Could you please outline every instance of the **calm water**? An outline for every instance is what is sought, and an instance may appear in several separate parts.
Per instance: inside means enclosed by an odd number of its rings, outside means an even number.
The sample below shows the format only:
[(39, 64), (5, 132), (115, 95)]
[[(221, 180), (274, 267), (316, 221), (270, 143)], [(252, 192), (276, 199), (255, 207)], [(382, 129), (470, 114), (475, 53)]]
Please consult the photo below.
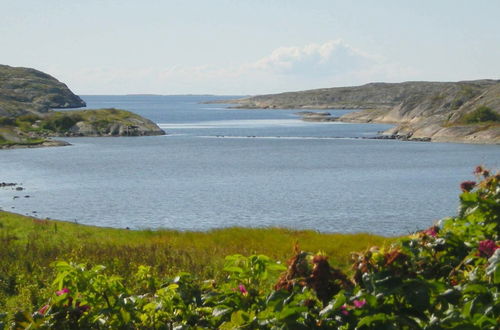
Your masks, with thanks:
[[(220, 105), (198, 104), (215, 97), (203, 96), (83, 96), (89, 107), (114, 107), (132, 110), (153, 120), (168, 132), (167, 136), (128, 138), (67, 138), (72, 147), (8, 150), (0, 152), (1, 181), (22, 183), (25, 190), (20, 192), (7, 188), (0, 188), (0, 207), (20, 213), (67, 220), (101, 226), (140, 228), (169, 228), (185, 230), (204, 230), (229, 226), (277, 226), (333, 232), (369, 232), (388, 235), (402, 234), (430, 226), (436, 219), (455, 214), (458, 204), (459, 182), (472, 179), (472, 168), (479, 164), (498, 169), (500, 164), (500, 146), (408, 142), (360, 139), (354, 138), (372, 136), (390, 126), (369, 124), (308, 123), (300, 121), (293, 110), (229, 110)], [(340, 115), (346, 111), (334, 110), (331, 114)]]

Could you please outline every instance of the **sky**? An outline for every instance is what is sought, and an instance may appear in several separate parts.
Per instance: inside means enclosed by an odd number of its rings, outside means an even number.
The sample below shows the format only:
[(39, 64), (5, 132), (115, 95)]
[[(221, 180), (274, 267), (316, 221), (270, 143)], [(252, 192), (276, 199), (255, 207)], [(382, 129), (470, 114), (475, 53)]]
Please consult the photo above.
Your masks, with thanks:
[(376, 81), (395, 82), (416, 80), (447, 81), (482, 79), (500, 79), (500, 0), (357, 0), (353, 1), (319, 0), (302, 1), (298, 0), (186, 0), (180, 1), (154, 0), (0, 0), (0, 64), (30, 67), (46, 72), (64, 82), (77, 94), (193, 94), (246, 95), (331, 87), (358, 85)]

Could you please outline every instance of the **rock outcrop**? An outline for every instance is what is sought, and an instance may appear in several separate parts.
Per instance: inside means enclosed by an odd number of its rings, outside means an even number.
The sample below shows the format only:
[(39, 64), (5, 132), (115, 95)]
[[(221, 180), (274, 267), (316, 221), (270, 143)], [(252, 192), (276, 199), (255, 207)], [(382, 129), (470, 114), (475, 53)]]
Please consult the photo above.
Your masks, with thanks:
[(301, 111), (294, 114), (301, 116), (302, 121), (319, 122), (325, 122), (338, 121), (338, 117), (334, 117), (328, 112), (317, 112), (305, 111)]
[(0, 64), (0, 149), (5, 148), (52, 146), (69, 145), (65, 142), (53, 140), (49, 137), (66, 136), (129, 136), (162, 135), (166, 133), (155, 124), (147, 119), (128, 111), (115, 109), (53, 111), (53, 109), (68, 108), (78, 108), (86, 105), (84, 101), (70, 91), (68, 87), (51, 76), (37, 70), (26, 68), (16, 68)]
[(71, 111), (72, 118), (78, 118), (74, 124), (66, 130), (55, 133), (53, 135), (76, 136), (140, 136), (163, 135), (166, 133), (153, 122), (145, 118), (131, 112), (112, 108), (112, 109), (87, 110)]
[[(235, 103), (237, 108), (256, 108), (275, 109), (298, 108), (302, 109), (315, 108), (359, 109), (364, 111), (349, 113), (339, 118), (340, 121), (351, 122), (365, 122), (388, 123), (398, 125), (384, 134), (409, 136), (409, 139), (427, 139), (440, 142), (493, 143), (500, 143), (500, 80), (477, 80), (476, 81), (444, 82), (371, 83), (362, 86), (333, 88), (257, 96), (243, 99), (223, 101), (227, 103)], [(486, 107), (498, 118), (492, 120), (471, 122), (463, 121), (468, 116), (481, 107)]]

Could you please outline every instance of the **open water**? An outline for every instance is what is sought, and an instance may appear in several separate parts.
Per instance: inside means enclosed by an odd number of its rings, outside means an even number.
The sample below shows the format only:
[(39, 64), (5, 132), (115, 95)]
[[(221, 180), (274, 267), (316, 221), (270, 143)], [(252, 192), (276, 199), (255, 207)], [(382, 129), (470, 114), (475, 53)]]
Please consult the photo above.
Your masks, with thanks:
[[(89, 108), (113, 107), (131, 110), (156, 122), (167, 132), (167, 136), (106, 138), (66, 138), (73, 146), (54, 148), (4, 150), (0, 152), (1, 181), (22, 183), (23, 191), (0, 187), (0, 207), (9, 211), (100, 226), (159, 229), (205, 230), (230, 226), (259, 227), (287, 227), (297, 229), (311, 229), (323, 232), (368, 232), (386, 235), (398, 235), (429, 227), (438, 219), (455, 214), (458, 206), (459, 185), (461, 181), (474, 179), (472, 172), (478, 163), (498, 170), (500, 163), (500, 147), (496, 145), (479, 145), (432, 143), (361, 139), (375, 135), (391, 126), (374, 124), (313, 123), (301, 121), (294, 113), (298, 110), (233, 110), (219, 104), (203, 104), (199, 102), (222, 98), (211, 96), (164, 96), (133, 95), (129, 96), (83, 96)], [(334, 115), (340, 115), (347, 110), (329, 110)]]

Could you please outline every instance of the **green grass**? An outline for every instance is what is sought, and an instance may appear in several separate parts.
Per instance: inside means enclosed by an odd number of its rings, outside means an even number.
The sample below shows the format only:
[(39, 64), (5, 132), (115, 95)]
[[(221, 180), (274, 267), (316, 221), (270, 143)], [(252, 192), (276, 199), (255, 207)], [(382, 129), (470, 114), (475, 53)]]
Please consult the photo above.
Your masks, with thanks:
[(33, 138), (19, 134), (16, 129), (12, 126), (7, 126), (1, 127), (0, 125), (0, 148), (12, 146), (17, 145), (37, 145), (46, 141), (42, 138)]
[(43, 220), (0, 211), (0, 302), (0, 310), (12, 311), (21, 309), (32, 310), (41, 304), (48, 294), (47, 289), (53, 276), (50, 264), (57, 260), (70, 260), (91, 265), (104, 264), (109, 272), (118, 273), (123, 277), (125, 283), (134, 281), (135, 266), (140, 264), (152, 266), (154, 274), (160, 277), (172, 276), (181, 271), (187, 271), (199, 278), (219, 278), (225, 256), (235, 254), (264, 254), (276, 260), (286, 261), (293, 253), (294, 244), (298, 244), (302, 250), (313, 251), (324, 251), (333, 265), (347, 270), (351, 262), (350, 253), (354, 251), (362, 251), (374, 245), (381, 246), (390, 244), (395, 239), (366, 234), (324, 234), (312, 231), (300, 231), (278, 228), (252, 229), (244, 228), (231, 228), (214, 230), (206, 232), (183, 232), (167, 230), (133, 230), (106, 228), (80, 225), (68, 222)]

